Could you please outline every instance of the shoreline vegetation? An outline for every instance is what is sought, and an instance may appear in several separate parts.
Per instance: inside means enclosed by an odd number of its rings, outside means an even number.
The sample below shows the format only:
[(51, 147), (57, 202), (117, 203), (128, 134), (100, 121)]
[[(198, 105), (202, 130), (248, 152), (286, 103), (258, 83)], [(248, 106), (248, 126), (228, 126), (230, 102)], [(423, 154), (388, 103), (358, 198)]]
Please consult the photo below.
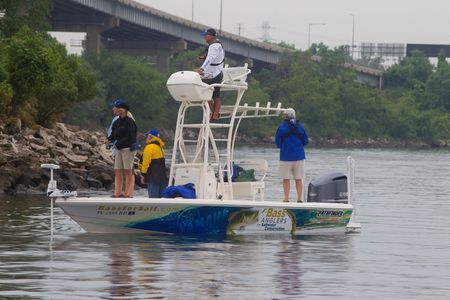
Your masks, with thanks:
[[(31, 188), (39, 190), (45, 189), (45, 177), (38, 166), (43, 162), (54, 162), (64, 165), (67, 182), (82, 188), (109, 189), (112, 183), (112, 165), (103, 149), (104, 133), (94, 129), (107, 128), (112, 119), (110, 103), (123, 98), (130, 106), (140, 133), (156, 127), (166, 135), (166, 140), (170, 142), (179, 106), (170, 96), (165, 83), (171, 73), (181, 70), (192, 70), (200, 64), (197, 58), (204, 48), (183, 51), (171, 58), (168, 73), (162, 72), (154, 66), (155, 57), (133, 57), (103, 49), (99, 56), (84, 54), (80, 56), (68, 54), (64, 46), (48, 34), (50, 27), (47, 21), (54, 1), (2, 0), (0, 4), (0, 129), (0, 192), (20, 192)], [(444, 52), (440, 52), (436, 66), (420, 52), (415, 52), (385, 70), (383, 91), (357, 81), (358, 74), (347, 65), (356, 64), (383, 69), (381, 57), (365, 57), (354, 60), (343, 45), (332, 49), (323, 44), (312, 44), (308, 50), (299, 50), (285, 42), (280, 42), (286, 50), (281, 56), (277, 65), (256, 65), (248, 79), (248, 89), (241, 102), (250, 105), (281, 102), (283, 107), (293, 107), (312, 140), (312, 145), (323, 147), (366, 147), (411, 148), (450, 147), (450, 67)], [(240, 142), (247, 144), (269, 144), (280, 120), (274, 118), (245, 120), (240, 125)], [(186, 115), (189, 121), (199, 120), (201, 112), (195, 110)], [(224, 62), (231, 66), (244, 65), (244, 60), (238, 61), (227, 58)], [(223, 92), (222, 104), (231, 104), (234, 97)]]

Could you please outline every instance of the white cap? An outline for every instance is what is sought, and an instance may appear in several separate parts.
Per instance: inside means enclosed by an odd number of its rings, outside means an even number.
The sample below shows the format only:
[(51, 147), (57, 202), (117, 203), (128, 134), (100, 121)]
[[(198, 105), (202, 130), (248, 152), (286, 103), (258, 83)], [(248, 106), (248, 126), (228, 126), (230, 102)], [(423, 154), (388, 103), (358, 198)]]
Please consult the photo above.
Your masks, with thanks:
[(285, 118), (294, 119), (295, 119), (295, 110), (293, 108), (289, 108), (285, 110), (284, 113)]

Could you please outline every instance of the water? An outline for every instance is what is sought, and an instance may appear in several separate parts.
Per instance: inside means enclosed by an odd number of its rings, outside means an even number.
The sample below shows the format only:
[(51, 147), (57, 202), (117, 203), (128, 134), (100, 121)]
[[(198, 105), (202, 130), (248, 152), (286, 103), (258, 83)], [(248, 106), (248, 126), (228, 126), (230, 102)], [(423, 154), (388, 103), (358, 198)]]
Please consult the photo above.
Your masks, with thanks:
[[(329, 169), (344, 170), (346, 155), (351, 154), (357, 162), (356, 176), (357, 220), (363, 227), (362, 233), (354, 235), (303, 237), (276, 237), (205, 238), (132, 235), (96, 235), (86, 234), (60, 210), (56, 208), (54, 242), (49, 248), (49, 201), (41, 197), (8, 197), (0, 199), (0, 298), (35, 299), (297, 299), (450, 299), (450, 181), (450, 151), (424, 150), (309, 149), (307, 169), (309, 179)], [(240, 148), (236, 154), (241, 157), (250, 156), (268, 159), (271, 172), (268, 176), (269, 186), (265, 196), (279, 199), (282, 191), (276, 176), (277, 152), (272, 148)]]

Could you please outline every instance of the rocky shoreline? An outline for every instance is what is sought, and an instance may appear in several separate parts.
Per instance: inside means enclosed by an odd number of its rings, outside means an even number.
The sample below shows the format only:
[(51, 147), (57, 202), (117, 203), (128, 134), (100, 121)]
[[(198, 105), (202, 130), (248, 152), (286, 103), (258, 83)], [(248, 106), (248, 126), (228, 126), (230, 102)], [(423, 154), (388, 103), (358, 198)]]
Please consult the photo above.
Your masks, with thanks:
[(26, 129), (20, 130), (20, 125), (15, 133), (5, 133), (5, 128), (0, 126), (0, 193), (43, 193), (46, 189), (49, 178), (49, 171), (40, 168), (41, 163), (54, 163), (62, 166), (57, 175), (60, 188), (75, 189), (85, 189), (108, 190), (113, 186), (113, 163), (110, 152), (105, 148), (105, 134), (101, 132), (82, 130), (78, 127), (56, 122), (54, 128), (50, 129), (39, 126), (33, 129)]
[[(107, 191), (113, 187), (113, 162), (110, 151), (106, 149), (105, 144), (106, 135), (102, 132), (84, 130), (78, 127), (57, 122), (51, 130), (37, 125), (34, 129), (27, 128), (21, 129), (19, 124), (13, 132), (0, 124), (0, 194), (5, 193), (11, 194), (20, 193), (45, 193), (49, 178), (49, 172), (40, 168), (41, 163), (54, 163), (60, 165), (62, 169), (57, 172), (57, 178), (61, 189)], [(329, 139), (311, 139), (311, 146), (330, 147), (393, 148), (434, 148), (439, 147), (450, 148), (450, 141), (437, 140), (429, 142), (395, 141), (384, 139), (351, 140)], [(240, 145), (273, 145), (273, 139), (269, 137), (265, 138), (240, 136), (237, 141)], [(162, 134), (169, 141), (173, 140), (173, 131), (163, 130)]]

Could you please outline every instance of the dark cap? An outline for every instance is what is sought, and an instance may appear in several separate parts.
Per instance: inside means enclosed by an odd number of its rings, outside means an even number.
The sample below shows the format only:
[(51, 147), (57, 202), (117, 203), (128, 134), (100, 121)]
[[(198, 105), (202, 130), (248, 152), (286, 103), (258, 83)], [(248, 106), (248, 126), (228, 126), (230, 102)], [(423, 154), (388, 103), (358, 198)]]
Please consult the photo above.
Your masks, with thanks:
[(117, 107), (115, 106), (125, 102), (123, 99), (117, 99), (117, 100), (111, 103), (110, 104), (111, 107)]
[(207, 29), (201, 32), (200, 35), (204, 36), (209, 35), (213, 36), (217, 36), (217, 34), (216, 30), (215, 30), (211, 28)]
[(119, 108), (121, 108), (127, 110), (127, 111), (131, 109), (129, 107), (125, 102), (122, 102), (114, 104), (114, 107)]
[(147, 135), (151, 135), (156, 137), (160, 137), (158, 136), (160, 135), (158, 130), (157, 129), (153, 129), (149, 131), (144, 133)]

